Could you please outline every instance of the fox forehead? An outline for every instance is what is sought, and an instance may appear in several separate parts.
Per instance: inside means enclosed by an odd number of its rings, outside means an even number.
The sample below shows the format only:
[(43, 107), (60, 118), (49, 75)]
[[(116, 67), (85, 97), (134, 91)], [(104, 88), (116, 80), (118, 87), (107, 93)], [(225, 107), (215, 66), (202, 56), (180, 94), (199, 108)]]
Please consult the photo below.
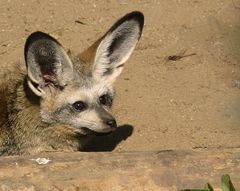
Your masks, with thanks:
[(65, 101), (66, 101), (71, 104), (75, 103), (76, 101), (95, 102), (98, 97), (104, 94), (110, 94), (110, 96), (113, 96), (114, 94), (114, 90), (112, 86), (108, 86), (108, 85), (104, 83), (91, 81), (92, 82), (85, 83), (84, 85), (80, 86), (78, 85), (67, 88), (66, 89), (63, 94), (60, 95), (59, 100), (60, 102)]

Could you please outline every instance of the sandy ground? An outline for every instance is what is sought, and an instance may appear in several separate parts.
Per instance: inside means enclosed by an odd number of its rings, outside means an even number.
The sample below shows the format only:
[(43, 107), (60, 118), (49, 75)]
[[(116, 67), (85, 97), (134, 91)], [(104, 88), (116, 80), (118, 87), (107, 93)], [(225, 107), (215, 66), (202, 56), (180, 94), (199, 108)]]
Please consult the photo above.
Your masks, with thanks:
[[(142, 151), (149, 150), (203, 148), (216, 148), (220, 147), (227, 148), (240, 147), (240, 7), (240, 0), (178, 0), (146, 1), (134, 0), (130, 1), (124, 0), (92, 1), (75, 0), (67, 1), (39, 0), (35, 1), (1, 0), (0, 5), (0, 52), (1, 64), (8, 64), (23, 59), (23, 48), (26, 37), (32, 32), (39, 30), (52, 34), (66, 47), (77, 53), (87, 47), (99, 37), (120, 17), (134, 10), (141, 10), (145, 15), (145, 27), (141, 40), (126, 66), (116, 85), (117, 95), (114, 107), (114, 111), (119, 124), (119, 128), (114, 135), (99, 138), (93, 141), (94, 148), (91, 144), (89, 150)], [(196, 55), (183, 58), (177, 61), (168, 61), (167, 57), (171, 55), (177, 55), (185, 52), (187, 54), (195, 53)], [(77, 19), (85, 24), (76, 23)]]

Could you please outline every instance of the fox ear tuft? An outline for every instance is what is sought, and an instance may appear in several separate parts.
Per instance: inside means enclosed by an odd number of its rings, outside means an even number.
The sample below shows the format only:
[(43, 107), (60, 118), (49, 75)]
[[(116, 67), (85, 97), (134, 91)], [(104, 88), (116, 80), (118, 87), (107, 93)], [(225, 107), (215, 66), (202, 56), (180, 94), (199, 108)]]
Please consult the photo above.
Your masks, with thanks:
[(137, 43), (141, 36), (144, 23), (144, 17), (142, 13), (136, 11), (126, 15), (115, 23), (101, 39), (97, 48), (96, 51), (92, 67), (92, 74), (94, 78), (101, 80), (103, 79), (109, 83), (113, 83), (122, 70), (125, 62), (126, 62), (132, 53)]
[(35, 94), (41, 96), (42, 91), (60, 89), (64, 87), (73, 76), (73, 68), (72, 63), (70, 59), (67, 54), (59, 43), (52, 37), (45, 33), (41, 32), (33, 32), (28, 38), (25, 45), (24, 55), (28, 73), (28, 84)]

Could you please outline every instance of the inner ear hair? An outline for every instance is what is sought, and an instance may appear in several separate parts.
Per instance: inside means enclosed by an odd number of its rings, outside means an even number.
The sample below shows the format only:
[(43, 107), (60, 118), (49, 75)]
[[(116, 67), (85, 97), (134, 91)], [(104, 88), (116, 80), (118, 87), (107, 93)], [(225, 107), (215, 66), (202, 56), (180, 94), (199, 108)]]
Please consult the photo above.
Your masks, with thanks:
[[(101, 40), (98, 46), (96, 50), (94, 55), (94, 59), (92, 67), (92, 75), (98, 79), (105, 79), (110, 83), (114, 82), (116, 78), (121, 72), (123, 68), (124, 64), (128, 59), (132, 53), (141, 35), (144, 21), (144, 17), (142, 13), (136, 11), (126, 15), (115, 23), (100, 40)], [(90, 48), (96, 47), (95, 44)]]

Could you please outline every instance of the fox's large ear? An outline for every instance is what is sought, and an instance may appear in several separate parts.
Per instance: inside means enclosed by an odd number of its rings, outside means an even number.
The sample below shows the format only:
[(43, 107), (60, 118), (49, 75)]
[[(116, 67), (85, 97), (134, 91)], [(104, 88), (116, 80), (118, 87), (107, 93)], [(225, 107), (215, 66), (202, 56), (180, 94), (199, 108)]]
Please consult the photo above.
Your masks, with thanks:
[(39, 96), (41, 96), (43, 92), (51, 92), (57, 89), (63, 89), (66, 84), (72, 79), (73, 75), (73, 68), (72, 63), (70, 59), (67, 54), (59, 43), (52, 37), (44, 33), (40, 32), (33, 32), (28, 38), (26, 42), (24, 51), (25, 57), (25, 61), (27, 66), (28, 78), (28, 84), (32, 91)]
[(94, 58), (91, 60), (92, 64), (92, 76), (98, 80), (105, 80), (109, 83), (113, 83), (118, 75), (120, 74), (123, 68), (124, 64), (128, 59), (133, 51), (141, 35), (143, 27), (144, 21), (144, 17), (142, 13), (136, 11), (126, 15), (115, 23), (107, 32), (103, 37), (87, 50), (95, 53)]

